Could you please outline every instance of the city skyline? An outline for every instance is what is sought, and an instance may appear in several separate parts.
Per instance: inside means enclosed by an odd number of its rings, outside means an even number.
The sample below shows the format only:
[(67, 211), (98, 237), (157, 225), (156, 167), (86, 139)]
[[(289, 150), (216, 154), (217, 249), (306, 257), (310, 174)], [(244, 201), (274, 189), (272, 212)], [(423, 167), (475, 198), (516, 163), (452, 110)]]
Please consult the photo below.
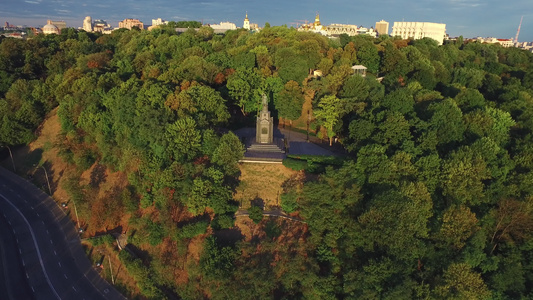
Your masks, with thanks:
[(279, 25), (295, 26), (306, 21), (312, 22), (319, 11), (322, 24), (338, 23), (360, 25), (367, 27), (373, 27), (377, 21), (383, 19), (389, 22), (392, 28), (394, 22), (407, 21), (445, 23), (447, 33), (452, 37), (462, 35), (468, 38), (479, 36), (507, 39), (515, 36), (522, 16), (524, 16), (519, 38), (520, 42), (533, 41), (533, 0), (513, 0), (503, 3), (492, 0), (485, 1), (477, 0), (432, 0), (423, 2), (413, 1), (394, 2), (389, 0), (378, 0), (366, 5), (346, 0), (308, 1), (306, 5), (275, 0), (267, 2), (251, 1), (232, 1), (224, 3), (216, 1), (206, 0), (200, 2), (181, 0), (183, 1), (155, 0), (150, 3), (130, 0), (118, 4), (100, 0), (85, 2), (77, 0), (7, 0), (0, 10), (0, 20), (2, 24), (7, 21), (15, 25), (42, 26), (46, 24), (46, 19), (65, 20), (69, 27), (81, 27), (84, 18), (89, 15), (94, 19), (104, 19), (117, 28), (118, 22), (126, 18), (137, 18), (149, 25), (152, 19), (161, 18), (169, 21), (194, 20), (212, 24), (224, 21), (233, 22), (241, 28), (246, 11), (251, 22), (262, 26), (267, 22), (274, 26)]

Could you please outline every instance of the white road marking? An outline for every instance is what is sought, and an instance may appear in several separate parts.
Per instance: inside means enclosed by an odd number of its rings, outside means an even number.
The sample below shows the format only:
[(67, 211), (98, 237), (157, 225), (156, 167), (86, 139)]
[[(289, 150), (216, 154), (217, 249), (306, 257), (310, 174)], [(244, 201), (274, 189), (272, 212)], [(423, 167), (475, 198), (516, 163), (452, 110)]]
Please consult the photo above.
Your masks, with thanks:
[(7, 220), (8, 224), (11, 226), (12, 225), (10, 221), (11, 220)]
[(17, 194), (17, 197), (20, 198), (21, 198), (20, 194)]
[(29, 276), (27, 272), (26, 271), (26, 276), (28, 280), (29, 278)]
[(46, 231), (48, 235), (49, 233), (48, 228)]
[(39, 213), (36, 213), (37, 216), (40, 217)]
[(58, 263), (58, 264), (61, 268), (61, 263), (59, 262)]
[(45, 224), (43, 220), (42, 219), (41, 221), (44, 226)]
[(56, 249), (55, 251), (54, 249), (54, 254), (57, 255)]
[(25, 263), (24, 259), (21, 259), (23, 266), (24, 267), (25, 267)]
[(53, 244), (53, 242), (50, 238), (50, 244)]
[[(61, 299), (61, 298), (58, 293), (55, 289), (44, 266), (44, 264), (42, 256), (39, 248), (37, 244), (35, 233), (32, 229), (32, 228), (29, 222), (24, 215), (6, 196), (1, 193), (0, 194), (0, 198), (4, 199), (20, 216), (26, 225), (31, 235), (34, 246), (35, 251), (36, 250), (38, 258), (39, 258), (39, 262), (45, 278), (48, 284), (56, 297), (56, 298)], [(29, 277), (27, 273), (26, 274), (26, 275), (29, 280)]]
[(19, 249), (19, 254), (22, 254), (20, 247)]
[(68, 279), (67, 275), (65, 273), (64, 275), (65, 279)]
[(31, 288), (33, 292), (34, 294), (35, 292), (34, 287), (32, 285)]
[(33, 211), (34, 209), (34, 207), (32, 206), (30, 206)]
[(72, 289), (77, 292), (76, 288), (73, 286), (72, 285)]

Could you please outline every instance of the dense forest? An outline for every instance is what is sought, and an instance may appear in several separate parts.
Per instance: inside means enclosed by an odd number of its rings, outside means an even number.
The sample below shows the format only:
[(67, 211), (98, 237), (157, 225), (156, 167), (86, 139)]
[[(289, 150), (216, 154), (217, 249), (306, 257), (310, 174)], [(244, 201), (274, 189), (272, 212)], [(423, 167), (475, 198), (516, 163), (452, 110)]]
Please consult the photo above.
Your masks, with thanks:
[[(60, 154), (78, 171), (66, 174), (65, 187), (93, 232), (125, 224), (137, 232), (129, 241), (138, 251), (119, 253), (142, 296), (151, 299), (171, 298), (196, 299), (514, 299), (533, 297), (533, 54), (519, 49), (455, 40), (439, 46), (432, 39), (404, 40), (389, 37), (343, 36), (336, 40), (286, 27), (266, 27), (258, 33), (237, 30), (216, 36), (208, 26), (178, 34), (169, 26), (149, 31), (119, 30), (108, 36), (67, 29), (59, 35), (40, 36), (24, 41), (0, 37), (0, 145), (19, 145), (31, 142), (46, 114), (56, 108), (61, 124)], [(232, 196), (239, 181), (239, 160), (245, 152), (240, 139), (230, 131), (252, 120), (265, 93), (278, 117), (294, 121), (301, 117), (304, 99), (311, 98), (314, 127), (320, 126), (325, 138), (335, 139), (348, 151), (343, 163), (301, 172), (299, 179), (286, 183), (281, 206), (306, 223), (262, 220), (263, 235), (249, 241), (226, 241), (216, 233), (233, 227), (238, 204)], [(91, 198), (91, 185), (79, 185), (80, 174), (96, 164), (126, 175), (128, 183), (103, 198)], [(202, 241), (197, 259), (188, 256), (191, 240)], [(368, 67), (367, 77), (352, 75), (354, 63)], [(322, 77), (312, 77), (309, 70), (322, 70)], [(299, 236), (285, 234), (298, 226)], [(186, 279), (175, 275), (185, 270)]]

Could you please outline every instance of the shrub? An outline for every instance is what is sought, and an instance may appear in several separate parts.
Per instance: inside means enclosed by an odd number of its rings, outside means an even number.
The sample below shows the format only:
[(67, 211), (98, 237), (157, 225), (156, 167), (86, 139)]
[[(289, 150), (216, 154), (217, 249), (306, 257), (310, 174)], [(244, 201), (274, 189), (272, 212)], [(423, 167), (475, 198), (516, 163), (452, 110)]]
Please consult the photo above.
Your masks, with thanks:
[(112, 245), (115, 240), (115, 238), (110, 234), (105, 234), (93, 238), (89, 240), (93, 246), (98, 246), (104, 244), (108, 245)]
[(221, 215), (216, 215), (212, 223), (213, 228), (218, 229), (232, 228), (234, 225), (234, 218), (230, 215), (225, 214)]
[(303, 170), (307, 168), (307, 161), (290, 158), (285, 158), (282, 163), (285, 167), (298, 171)]
[(207, 231), (208, 225), (209, 224), (205, 221), (199, 221), (199, 222), (188, 224), (182, 227), (178, 233), (178, 238), (181, 239), (188, 238), (192, 238), (201, 234), (203, 234)]
[(282, 210), (288, 213), (294, 212), (298, 207), (297, 199), (297, 195), (295, 191), (290, 191), (290, 192), (282, 194), (281, 195), (281, 206)]
[(73, 159), (76, 166), (81, 170), (86, 170), (90, 168), (96, 161), (97, 158), (95, 154), (91, 151), (87, 149), (78, 154), (75, 154)]
[(253, 206), (248, 210), (250, 219), (252, 219), (254, 223), (258, 224), (259, 223), (260, 223), (263, 218), (263, 211), (260, 207), (256, 206)]
[(160, 244), (165, 236), (165, 231), (161, 224), (150, 220), (148, 220), (146, 228), (149, 234), (148, 239), (149, 244), (153, 246), (156, 246)]
[(271, 239), (272, 239), (281, 235), (282, 230), (281, 229), (274, 220), (269, 220), (271, 221), (267, 222), (264, 229), (267, 236), (268, 237)]

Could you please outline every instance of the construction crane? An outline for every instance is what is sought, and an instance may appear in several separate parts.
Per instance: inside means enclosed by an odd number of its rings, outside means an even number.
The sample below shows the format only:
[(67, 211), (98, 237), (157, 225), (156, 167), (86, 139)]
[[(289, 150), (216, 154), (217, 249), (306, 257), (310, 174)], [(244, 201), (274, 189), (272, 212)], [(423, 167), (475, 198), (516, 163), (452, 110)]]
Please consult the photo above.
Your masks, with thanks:
[(523, 17), (522, 15), (521, 19), (516, 35), (514, 40), (516, 44), (517, 42), (518, 44), (518, 39), (519, 35), (522, 22), (523, 18)]
[(309, 22), (306, 20), (294, 20), (294, 22), (290, 22), (289, 24), (294, 25), (296, 25), (297, 30), (299, 27), (300, 29), (300, 25), (306, 24)]

